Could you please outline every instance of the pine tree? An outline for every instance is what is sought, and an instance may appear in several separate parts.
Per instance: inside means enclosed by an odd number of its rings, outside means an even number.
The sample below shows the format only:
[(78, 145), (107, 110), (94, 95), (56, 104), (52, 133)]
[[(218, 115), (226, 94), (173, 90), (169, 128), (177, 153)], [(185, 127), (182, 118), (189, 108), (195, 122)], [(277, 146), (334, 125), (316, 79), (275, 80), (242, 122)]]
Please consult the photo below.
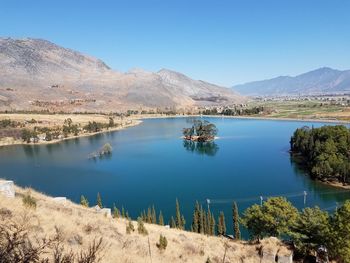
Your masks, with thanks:
[(152, 209), (152, 214), (151, 212), (152, 218), (152, 222), (153, 224), (157, 224), (157, 218), (155, 208), (153, 204)]
[(173, 216), (171, 216), (170, 225), (171, 228), (176, 228), (176, 222)]
[(186, 223), (184, 215), (182, 215), (181, 218), (181, 229), (185, 229), (185, 225)]
[(125, 210), (123, 206), (122, 207), (122, 218), (125, 218)]
[(113, 208), (113, 214), (115, 218), (119, 218), (120, 216), (120, 211), (115, 205), (114, 203)]
[(232, 210), (233, 208), (233, 218), (234, 234), (234, 238), (238, 240), (242, 237), (241, 236), (239, 224), (239, 214), (237, 204), (235, 201), (233, 204)]
[(180, 207), (177, 197), (176, 199), (176, 217), (175, 221), (176, 225), (176, 228), (182, 229), (182, 221), (181, 216)]
[(162, 211), (160, 211), (159, 216), (159, 220), (158, 221), (159, 225), (162, 225), (163, 227), (164, 223), (164, 219), (162, 213)]
[(199, 233), (199, 225), (200, 217), (199, 204), (197, 200), (196, 202), (193, 214), (193, 218), (191, 228), (192, 232)]
[(212, 221), (211, 217), (212, 219), (212, 215), (210, 211), (211, 210), (208, 210), (207, 215), (207, 234), (209, 235), (213, 235), (212, 230), (211, 221)]
[(87, 199), (88, 198), (85, 198), (82, 194), (81, 197), (80, 204), (85, 207), (89, 207), (89, 203)]
[(97, 194), (97, 205), (101, 208), (103, 208), (102, 201), (99, 191)]
[(199, 219), (200, 217), (199, 222), (199, 233), (200, 233), (204, 234), (205, 232), (205, 213), (202, 206), (200, 206), (200, 211), (199, 215), (200, 215)]
[(211, 230), (211, 235), (215, 235), (215, 218), (213, 213), (211, 216), (210, 226)]
[(222, 235), (226, 234), (226, 227), (224, 213), (225, 212), (221, 211), (218, 219), (217, 233), (218, 235)]
[(152, 218), (151, 209), (152, 208), (148, 207), (147, 214), (147, 218), (146, 222), (148, 223), (152, 223)]

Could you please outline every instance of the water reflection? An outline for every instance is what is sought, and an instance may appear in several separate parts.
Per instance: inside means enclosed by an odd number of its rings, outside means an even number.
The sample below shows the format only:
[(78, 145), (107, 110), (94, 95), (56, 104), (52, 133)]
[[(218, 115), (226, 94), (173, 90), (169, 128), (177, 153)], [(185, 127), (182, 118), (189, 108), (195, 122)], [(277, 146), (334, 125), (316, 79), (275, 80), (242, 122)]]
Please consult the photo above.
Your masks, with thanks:
[(209, 142), (196, 142), (188, 140), (183, 140), (183, 145), (186, 150), (190, 152), (196, 153), (202, 155), (215, 156), (219, 149), (218, 145), (213, 141)]
[(317, 181), (309, 180), (310, 175), (309, 174), (306, 167), (301, 162), (298, 158), (296, 158), (291, 155), (290, 158), (291, 165), (295, 174), (303, 179), (307, 188), (306, 190), (313, 195), (314, 198), (318, 198), (325, 202), (337, 202), (342, 203), (345, 199), (350, 198), (350, 190), (344, 189), (343, 190), (337, 187), (333, 187)]

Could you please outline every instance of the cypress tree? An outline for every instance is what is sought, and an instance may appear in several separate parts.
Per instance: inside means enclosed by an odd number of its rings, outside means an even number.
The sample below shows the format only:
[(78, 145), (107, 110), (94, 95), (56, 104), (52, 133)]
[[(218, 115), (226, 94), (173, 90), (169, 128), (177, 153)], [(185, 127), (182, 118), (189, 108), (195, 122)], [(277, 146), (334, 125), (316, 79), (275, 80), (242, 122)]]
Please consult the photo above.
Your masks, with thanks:
[(202, 206), (200, 206), (200, 211), (199, 215), (200, 213), (199, 229), (199, 233), (200, 233), (204, 234), (205, 232), (205, 222), (204, 224), (205, 218), (205, 213)]
[(162, 214), (162, 210), (161, 212), (160, 210), (158, 222), (160, 226), (161, 224), (163, 227), (164, 223), (164, 219)]
[(80, 204), (85, 207), (89, 207), (89, 203), (87, 199), (88, 198), (85, 198), (82, 194), (81, 197)]
[(237, 204), (235, 201), (233, 204), (233, 218), (234, 234), (234, 238), (238, 240), (242, 237), (241, 236), (239, 225), (239, 214)]
[(221, 211), (218, 219), (218, 226), (217, 233), (218, 235), (222, 235), (226, 234), (226, 227), (224, 213), (225, 212)]
[(197, 200), (196, 202), (193, 214), (193, 218), (191, 228), (192, 232), (199, 233), (199, 225), (200, 217), (199, 204)]
[(152, 222), (153, 224), (157, 224), (157, 218), (155, 208), (153, 204), (152, 209)]
[(171, 228), (176, 228), (176, 224), (175, 220), (173, 216), (171, 216), (170, 225)]
[(185, 225), (186, 223), (184, 215), (182, 215), (181, 218), (181, 229), (185, 229)]
[(203, 209), (204, 224), (204, 234), (208, 235), (208, 230), (209, 230), (208, 226), (208, 222), (207, 215), (206, 211)]
[(207, 215), (207, 219), (206, 217), (207, 223), (206, 222), (207, 226), (207, 233), (205, 234), (209, 235), (212, 235), (211, 220), (212, 215), (211, 214), (210, 210), (208, 210)]
[(148, 207), (147, 214), (147, 218), (146, 223), (152, 223), (152, 218), (151, 209), (152, 208)]
[(177, 197), (176, 200), (176, 220), (175, 218), (176, 228), (177, 228), (181, 229), (182, 227), (182, 221), (180, 209), (180, 207)]
[(122, 218), (125, 218), (125, 210), (123, 206), (122, 207)]
[(114, 203), (113, 208), (113, 214), (115, 218), (119, 218), (120, 216), (120, 211), (115, 205)]
[(215, 219), (214, 214), (211, 214), (210, 226), (211, 230), (211, 235), (215, 235)]
[(97, 194), (97, 205), (101, 208), (103, 208), (102, 201), (99, 191)]

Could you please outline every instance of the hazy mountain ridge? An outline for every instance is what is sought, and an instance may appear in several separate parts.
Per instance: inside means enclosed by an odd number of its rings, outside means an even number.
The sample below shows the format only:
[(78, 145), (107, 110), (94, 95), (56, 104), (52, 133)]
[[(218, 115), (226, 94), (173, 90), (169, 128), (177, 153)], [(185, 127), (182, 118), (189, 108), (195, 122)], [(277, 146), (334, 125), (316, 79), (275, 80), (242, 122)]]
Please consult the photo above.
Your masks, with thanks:
[(233, 88), (242, 94), (254, 96), (256, 95), (260, 96), (283, 95), (312, 94), (346, 92), (350, 92), (350, 70), (346, 70), (342, 71), (333, 69), (327, 67), (323, 67), (294, 77), (288, 76), (281, 76), (271, 79), (246, 83), (244, 84), (233, 86)]
[(42, 109), (43, 100), (51, 109), (63, 108), (70, 111), (108, 111), (131, 108), (177, 107), (179, 108), (211, 104), (229, 104), (241, 102), (245, 99), (230, 89), (192, 79), (180, 73), (164, 69), (157, 72), (148, 72), (141, 69), (134, 69), (124, 73), (110, 69), (103, 61), (70, 49), (64, 48), (45, 40), (28, 38), (24, 39), (0, 38), (0, 109)]

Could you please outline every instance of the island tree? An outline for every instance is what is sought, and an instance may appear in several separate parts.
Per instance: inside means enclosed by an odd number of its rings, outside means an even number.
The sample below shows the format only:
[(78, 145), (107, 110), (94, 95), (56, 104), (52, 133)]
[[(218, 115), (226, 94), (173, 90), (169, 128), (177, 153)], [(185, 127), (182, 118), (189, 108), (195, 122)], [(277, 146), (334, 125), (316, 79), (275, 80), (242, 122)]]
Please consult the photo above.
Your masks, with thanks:
[(184, 139), (189, 140), (195, 141), (202, 142), (210, 141), (214, 139), (218, 131), (215, 125), (207, 121), (199, 120), (195, 120), (192, 126), (192, 127), (183, 129), (183, 133)]

